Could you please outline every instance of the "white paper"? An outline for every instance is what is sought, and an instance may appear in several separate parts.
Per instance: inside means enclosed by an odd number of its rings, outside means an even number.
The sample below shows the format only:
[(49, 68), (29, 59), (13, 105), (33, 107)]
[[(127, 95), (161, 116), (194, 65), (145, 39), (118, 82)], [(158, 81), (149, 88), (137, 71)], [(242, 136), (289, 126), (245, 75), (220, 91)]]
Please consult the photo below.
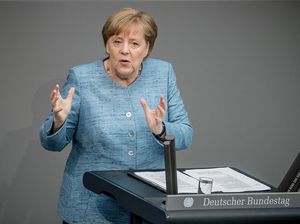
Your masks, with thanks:
[[(178, 193), (197, 193), (198, 191), (198, 180), (183, 173), (179, 171), (177, 171), (177, 173)], [(148, 172), (146, 171), (143, 171), (139, 172), (134, 172), (135, 174), (136, 175), (147, 181), (148, 181), (164, 190), (166, 190), (166, 185), (165, 172), (163, 171), (152, 171)]]
[[(177, 172), (178, 193), (198, 193), (198, 181), (200, 177), (208, 177), (213, 179), (213, 183), (212, 192), (238, 192), (255, 191), (259, 191), (270, 190), (270, 187), (255, 180), (229, 167), (222, 168), (195, 169), (189, 169), (182, 172), (178, 171)], [(139, 172), (134, 172), (134, 174), (156, 186), (166, 191), (166, 186), (165, 171), (137, 171)]]
[(198, 169), (192, 169), (186, 170), (183, 172), (197, 179), (201, 177), (208, 177), (213, 179), (213, 185), (212, 192), (238, 192), (253, 191), (257, 191), (270, 190), (270, 187), (255, 180), (239, 172), (234, 170), (229, 167), (225, 167), (224, 168), (220, 168)]

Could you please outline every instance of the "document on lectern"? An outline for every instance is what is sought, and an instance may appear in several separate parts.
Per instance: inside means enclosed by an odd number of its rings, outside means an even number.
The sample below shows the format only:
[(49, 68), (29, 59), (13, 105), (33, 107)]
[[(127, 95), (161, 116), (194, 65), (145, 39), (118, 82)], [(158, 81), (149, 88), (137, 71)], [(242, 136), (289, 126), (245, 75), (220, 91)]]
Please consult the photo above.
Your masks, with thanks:
[[(201, 177), (208, 177), (213, 179), (213, 185), (212, 192), (226, 192), (230, 193), (237, 192), (262, 191), (270, 190), (270, 187), (260, 182), (237, 171), (229, 167), (222, 167), (224, 168), (191, 169), (187, 169), (183, 171), (177, 171), (178, 193), (198, 193), (198, 179)], [(154, 186), (162, 190), (166, 191), (166, 180), (164, 171), (138, 171), (131, 174), (141, 180)]]
[(263, 191), (270, 190), (270, 187), (258, 181), (239, 172), (229, 167), (224, 167), (223, 168), (219, 168), (197, 169), (191, 169), (183, 171), (186, 174), (197, 179), (201, 177), (208, 177), (213, 179), (213, 187), (212, 192), (238, 192), (259, 191)]
[[(138, 172), (134, 172), (134, 176), (164, 191), (166, 191), (166, 183), (165, 172), (163, 171), (142, 171)], [(198, 180), (179, 171), (177, 171), (177, 173), (178, 193), (197, 193), (198, 191)]]

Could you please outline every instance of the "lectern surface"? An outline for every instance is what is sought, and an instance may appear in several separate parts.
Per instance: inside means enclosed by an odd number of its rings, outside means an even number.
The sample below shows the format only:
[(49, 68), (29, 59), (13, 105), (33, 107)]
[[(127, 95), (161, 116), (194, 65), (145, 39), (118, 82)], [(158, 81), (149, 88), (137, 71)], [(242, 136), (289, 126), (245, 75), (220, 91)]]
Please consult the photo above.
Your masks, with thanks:
[(142, 218), (134, 220), (144, 220), (155, 224), (172, 223), (176, 224), (201, 223), (205, 224), (212, 223), (216, 224), (220, 223), (224, 224), (228, 223), (232, 224), (237, 223), (251, 223), (255, 224), (262, 223), (266, 224), (270, 223), (274, 224), (278, 223), (300, 223), (300, 208), (262, 208), (240, 209), (227, 209), (189, 210), (167, 211), (166, 208), (166, 194), (156, 188), (128, 175), (128, 171), (92, 171), (85, 173), (83, 180), (84, 186), (88, 189), (98, 194), (105, 193), (116, 199), (120, 205), (136, 216)]

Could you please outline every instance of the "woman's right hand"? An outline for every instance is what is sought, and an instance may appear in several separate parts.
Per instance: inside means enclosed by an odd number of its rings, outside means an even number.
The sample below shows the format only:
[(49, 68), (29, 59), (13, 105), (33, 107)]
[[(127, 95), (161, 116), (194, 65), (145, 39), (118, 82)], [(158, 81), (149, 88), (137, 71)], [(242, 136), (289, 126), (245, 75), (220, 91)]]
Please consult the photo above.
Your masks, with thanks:
[(68, 95), (64, 100), (62, 97), (60, 93), (60, 88), (58, 84), (57, 83), (55, 87), (52, 91), (50, 95), (51, 105), (52, 105), (52, 109), (54, 116), (54, 122), (52, 128), (52, 133), (55, 133), (63, 124), (67, 118), (69, 113), (71, 109), (72, 101), (74, 95), (75, 89), (74, 87), (71, 87), (68, 93)]

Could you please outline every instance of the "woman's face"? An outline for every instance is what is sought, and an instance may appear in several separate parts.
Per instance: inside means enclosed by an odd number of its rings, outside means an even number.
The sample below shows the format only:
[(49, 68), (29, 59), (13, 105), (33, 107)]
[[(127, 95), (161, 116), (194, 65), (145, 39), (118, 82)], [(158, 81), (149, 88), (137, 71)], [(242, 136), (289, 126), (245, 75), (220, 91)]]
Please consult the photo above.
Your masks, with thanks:
[(109, 55), (109, 65), (110, 71), (114, 77), (121, 81), (125, 81), (129, 83), (133, 82), (136, 78), (141, 68), (141, 64), (143, 60), (148, 54), (149, 44), (145, 41), (144, 34), (144, 30), (141, 24), (131, 24), (124, 31), (117, 35), (111, 36), (108, 40), (106, 46), (106, 50)]

